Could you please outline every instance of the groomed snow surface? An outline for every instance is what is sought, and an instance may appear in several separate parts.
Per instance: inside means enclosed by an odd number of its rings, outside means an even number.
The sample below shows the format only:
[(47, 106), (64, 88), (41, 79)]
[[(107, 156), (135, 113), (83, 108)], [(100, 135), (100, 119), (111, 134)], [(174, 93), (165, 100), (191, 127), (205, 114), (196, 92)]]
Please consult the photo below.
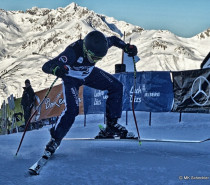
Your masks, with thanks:
[[(83, 185), (168, 185), (193, 184), (206, 185), (210, 184), (210, 141), (203, 143), (195, 144), (173, 143), (149, 143), (145, 142), (140, 146), (138, 142), (124, 141), (75, 141), (63, 140), (59, 148), (38, 176), (29, 176), (27, 173), (28, 168), (38, 160), (42, 154), (45, 146), (50, 138), (49, 131), (50, 125), (37, 130), (28, 131), (25, 136), (22, 146), (17, 157), (14, 156), (23, 133), (19, 133), (8, 135), (0, 135), (0, 142), (1, 147), (0, 152), (0, 185), (7, 185)], [(179, 123), (179, 113), (152, 113), (152, 125), (148, 126), (149, 117), (149, 113), (142, 113), (138, 112), (137, 116), (141, 137), (146, 138), (171, 139), (190, 139), (195, 140), (204, 139), (210, 137), (210, 126), (208, 114), (182, 114), (182, 122)], [(98, 132), (98, 125), (103, 123), (104, 115), (88, 115), (86, 128), (84, 125), (84, 116), (80, 114), (77, 118), (73, 126), (66, 136), (68, 138), (94, 137)], [(136, 133), (132, 113), (128, 113), (128, 124), (126, 127), (130, 130)], [(125, 126), (125, 112), (119, 122)]]

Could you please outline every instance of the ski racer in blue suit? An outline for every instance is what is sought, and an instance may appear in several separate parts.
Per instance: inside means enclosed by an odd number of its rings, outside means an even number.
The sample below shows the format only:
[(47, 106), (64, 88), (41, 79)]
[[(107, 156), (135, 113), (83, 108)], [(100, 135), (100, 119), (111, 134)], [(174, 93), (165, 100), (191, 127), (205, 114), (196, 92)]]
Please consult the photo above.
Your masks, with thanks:
[(104, 34), (98, 31), (93, 31), (88, 33), (84, 40), (81, 39), (71, 44), (61, 53), (56, 57), (43, 65), (42, 70), (46, 73), (53, 74), (63, 79), (63, 92), (65, 103), (65, 109), (59, 117), (56, 124), (50, 131), (51, 135), (51, 139), (45, 149), (53, 154), (59, 145), (64, 136), (66, 135), (74, 122), (75, 118), (79, 113), (79, 109), (78, 90), (81, 85), (85, 85), (96, 89), (108, 91), (108, 97), (106, 103), (106, 116), (107, 124), (105, 131), (100, 131), (98, 137), (113, 137), (113, 135), (117, 135), (124, 139), (128, 133), (127, 129), (116, 122), (121, 117), (122, 109), (123, 84), (110, 74), (96, 67), (95, 64), (105, 56), (110, 47), (115, 46), (125, 51), (131, 57), (137, 55), (137, 49), (135, 45), (126, 44), (125, 42), (115, 36), (105, 37)]

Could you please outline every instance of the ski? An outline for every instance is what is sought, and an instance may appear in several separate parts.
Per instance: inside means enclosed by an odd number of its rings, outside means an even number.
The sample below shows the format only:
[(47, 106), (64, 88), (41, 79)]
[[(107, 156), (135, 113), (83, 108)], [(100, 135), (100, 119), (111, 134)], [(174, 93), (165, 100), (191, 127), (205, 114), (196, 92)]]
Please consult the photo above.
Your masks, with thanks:
[(42, 170), (43, 166), (45, 166), (45, 165), (51, 156), (52, 156), (50, 152), (46, 151), (45, 151), (42, 157), (29, 168), (28, 171), (30, 175), (39, 175), (41, 170)]
[(62, 140), (77, 141), (129, 141), (133, 142), (132, 141), (136, 142), (157, 142), (174, 143), (202, 143), (208, 141), (210, 141), (210, 138), (205, 139), (201, 140), (183, 140), (167, 139), (155, 139), (145, 138), (141, 138), (140, 141), (139, 140), (138, 138), (125, 138), (121, 139), (116, 137), (117, 138), (98, 138), (100, 139), (92, 138), (65, 138)]

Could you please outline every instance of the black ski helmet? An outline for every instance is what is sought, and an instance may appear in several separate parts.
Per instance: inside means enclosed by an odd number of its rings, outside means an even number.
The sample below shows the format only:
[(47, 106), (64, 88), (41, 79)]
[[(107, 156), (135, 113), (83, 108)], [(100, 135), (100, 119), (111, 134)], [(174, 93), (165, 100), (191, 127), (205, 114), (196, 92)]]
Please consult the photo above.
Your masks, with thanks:
[(30, 84), (30, 80), (28, 79), (26, 79), (25, 82), (26, 83)]
[(84, 38), (83, 43), (83, 47), (84, 53), (90, 56), (92, 57), (90, 58), (95, 58), (97, 61), (97, 58), (100, 59), (106, 55), (108, 50), (108, 43), (106, 38), (103, 33), (102, 33), (98, 31), (93, 31), (89, 33), (88, 33), (86, 37)]

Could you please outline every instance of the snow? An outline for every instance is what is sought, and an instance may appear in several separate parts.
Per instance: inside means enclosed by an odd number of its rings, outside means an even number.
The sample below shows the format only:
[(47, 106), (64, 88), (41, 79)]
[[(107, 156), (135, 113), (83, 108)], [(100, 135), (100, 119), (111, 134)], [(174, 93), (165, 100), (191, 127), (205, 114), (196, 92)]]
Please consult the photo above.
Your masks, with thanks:
[[(152, 185), (156, 184), (160, 185), (199, 184), (205, 185), (210, 184), (210, 157), (209, 153), (210, 147), (210, 141), (203, 143), (196, 144), (172, 143), (150, 143), (144, 142), (140, 146), (138, 142), (120, 141), (75, 141), (63, 140), (59, 148), (54, 155), (43, 168), (39, 176), (27, 176), (27, 169), (42, 155), (44, 148), (50, 137), (49, 131), (50, 125), (37, 130), (27, 132), (21, 148), (16, 158), (15, 155), (22, 133), (17, 133), (9, 135), (0, 135), (0, 142), (1, 147), (0, 154), (0, 163), (1, 167), (0, 172), (0, 184), (11, 185), (18, 185), (27, 184), (34, 185), (39, 184), (62, 185), (73, 185), (77, 184), (94, 185), (120, 184), (131, 185)], [(143, 138), (174, 139), (187, 139), (198, 140), (208, 138), (210, 135), (209, 115), (205, 114), (182, 114), (182, 122), (178, 122), (179, 118), (179, 114), (175, 113), (152, 113), (152, 125), (148, 126), (149, 113), (137, 112), (137, 118), (141, 136)], [(98, 124), (103, 124), (103, 115), (88, 115), (86, 128), (84, 125), (84, 117), (81, 115), (77, 117), (73, 126), (66, 136), (68, 138), (94, 137), (98, 132)], [(131, 112), (128, 113), (128, 126), (125, 125), (125, 112), (119, 122), (135, 133), (135, 126)]]
[[(138, 26), (133, 25), (124, 21), (119, 21), (105, 15), (100, 15), (89, 10), (85, 7), (81, 7), (74, 3), (70, 3), (66, 8), (51, 9), (34, 7), (25, 11), (10, 11), (0, 10), (0, 104), (12, 94), (17, 98), (21, 97), (23, 91), (22, 87), (26, 78), (30, 78), (33, 87), (35, 91), (39, 91), (48, 88), (54, 79), (54, 76), (45, 74), (41, 69), (42, 65), (51, 58), (55, 57), (67, 47), (71, 43), (79, 39), (80, 35), (83, 39), (87, 33), (95, 29), (101, 31), (107, 36), (115, 35), (122, 39), (125, 31), (125, 41), (128, 42), (131, 38), (131, 43), (136, 45), (138, 49), (138, 55), (141, 59), (141, 62), (137, 63), (137, 71), (175, 71), (195, 69), (199, 69), (202, 61), (209, 52), (210, 49), (209, 44), (210, 42), (209, 29), (191, 38), (185, 38), (179, 37), (172, 33), (166, 30), (145, 30)], [(109, 73), (115, 73), (115, 64), (121, 63), (122, 51), (113, 46), (105, 57), (96, 65)], [(57, 84), (62, 83), (58, 80)]]
[[(61, 52), (71, 43), (77, 40), (81, 34), (82, 38), (93, 29), (97, 29), (103, 32), (108, 36), (115, 35), (123, 39), (123, 33), (126, 32), (126, 43), (131, 38), (131, 43), (137, 46), (141, 60), (136, 64), (138, 71), (173, 71), (199, 69), (202, 61), (209, 52), (210, 39), (208, 30), (191, 38), (181, 38), (166, 30), (145, 30), (140, 27), (103, 15), (99, 15), (73, 3), (65, 8), (59, 8), (55, 10), (34, 8), (25, 12), (0, 10), (0, 103), (12, 94), (16, 97), (21, 97), (25, 79), (29, 78), (35, 91), (39, 91), (49, 87), (54, 80), (56, 76), (44, 74), (41, 69), (42, 65), (51, 58), (56, 56)], [(26, 184), (35, 185), (39, 184), (62, 185), (108, 185), (122, 184), (129, 185), (151, 185), (210, 184), (209, 176), (210, 166), (210, 141), (198, 144), (168, 143), (150, 143), (144, 142), (141, 146), (136, 142), (100, 141), (72, 141), (64, 140), (55, 154), (38, 176), (31, 177), (27, 176), (27, 169), (39, 159), (43, 152), (44, 148), (50, 137), (48, 129), (52, 126), (46, 126), (41, 129), (27, 132), (18, 156), (14, 157), (22, 135), (22, 133), (0, 136), (0, 185), (21, 185)], [(209, 114), (183, 114), (182, 122), (178, 123), (179, 113), (152, 113), (152, 126), (148, 126), (149, 113), (137, 112), (137, 118), (141, 136), (145, 138), (198, 140), (210, 137)], [(72, 128), (66, 137), (94, 137), (98, 132), (98, 125), (103, 122), (103, 115), (87, 115), (87, 127), (83, 127), (83, 116), (78, 116)], [(107, 56), (96, 65), (109, 73), (114, 73), (114, 65), (121, 63), (122, 51), (114, 47), (109, 50)], [(136, 133), (132, 115), (129, 113), (127, 129)], [(119, 122), (125, 126), (125, 114)], [(192, 177), (207, 178), (207, 180), (196, 180)], [(60, 79), (56, 84), (61, 84)]]

